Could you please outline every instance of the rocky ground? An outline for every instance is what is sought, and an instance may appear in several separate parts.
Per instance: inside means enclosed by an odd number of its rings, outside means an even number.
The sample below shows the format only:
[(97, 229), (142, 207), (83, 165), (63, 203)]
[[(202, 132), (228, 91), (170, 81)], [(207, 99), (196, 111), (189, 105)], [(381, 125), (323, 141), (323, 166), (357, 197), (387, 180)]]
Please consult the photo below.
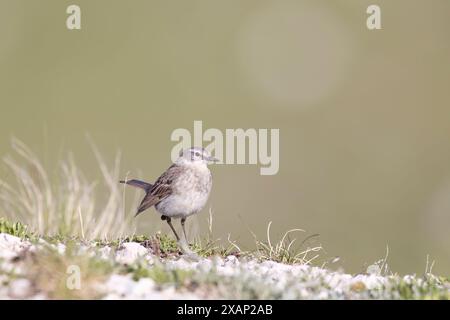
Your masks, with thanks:
[(380, 275), (376, 270), (371, 274), (352, 275), (307, 265), (291, 265), (247, 257), (231, 255), (225, 256), (212, 256), (195, 261), (188, 260), (179, 255), (163, 255), (144, 243), (128, 242), (111, 245), (92, 242), (73, 242), (38, 239), (24, 239), (5, 233), (0, 233), (0, 299), (57, 299), (61, 298), (136, 299), (347, 299), (450, 299), (450, 280), (429, 274), (420, 277), (414, 276)]

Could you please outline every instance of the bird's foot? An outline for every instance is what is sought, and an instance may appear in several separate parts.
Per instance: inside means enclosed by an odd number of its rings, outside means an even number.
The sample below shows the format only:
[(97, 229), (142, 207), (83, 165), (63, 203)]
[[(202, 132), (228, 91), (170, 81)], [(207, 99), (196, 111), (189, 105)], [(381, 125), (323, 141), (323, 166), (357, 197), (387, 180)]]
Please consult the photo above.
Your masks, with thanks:
[(183, 253), (183, 257), (187, 259), (188, 260), (195, 262), (197, 262), (201, 260), (201, 257), (197, 254), (195, 252), (189, 251), (191, 252), (185, 252)]
[(192, 261), (198, 261), (201, 259), (199, 255), (198, 255), (190, 249), (188, 244), (187, 243), (187, 242), (180, 240), (178, 243), (180, 247), (184, 258), (185, 258)]

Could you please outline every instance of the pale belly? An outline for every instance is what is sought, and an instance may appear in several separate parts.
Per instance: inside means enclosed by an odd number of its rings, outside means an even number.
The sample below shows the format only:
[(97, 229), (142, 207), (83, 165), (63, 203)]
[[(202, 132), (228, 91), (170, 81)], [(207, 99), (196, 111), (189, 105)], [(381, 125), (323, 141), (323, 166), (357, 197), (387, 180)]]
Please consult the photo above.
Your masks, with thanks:
[(160, 202), (155, 206), (157, 211), (163, 215), (173, 218), (181, 218), (190, 216), (202, 210), (208, 199), (212, 185), (212, 178), (210, 172), (206, 166), (193, 166), (195, 165), (186, 167), (184, 172), (172, 184), (172, 194)]
[(156, 205), (156, 210), (163, 215), (173, 218), (180, 218), (187, 217), (196, 213), (202, 210), (206, 203), (208, 199), (209, 195), (209, 190), (207, 193), (203, 192), (191, 192), (188, 194), (173, 194), (166, 198)]

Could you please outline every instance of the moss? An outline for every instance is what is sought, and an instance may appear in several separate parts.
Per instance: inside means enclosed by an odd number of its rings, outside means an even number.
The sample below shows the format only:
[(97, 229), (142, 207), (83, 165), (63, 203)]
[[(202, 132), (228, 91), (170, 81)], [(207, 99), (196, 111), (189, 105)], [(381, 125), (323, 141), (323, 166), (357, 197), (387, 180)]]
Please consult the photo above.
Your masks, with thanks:
[(450, 299), (450, 286), (439, 278), (432, 275), (426, 275), (428, 276), (421, 277), (401, 278), (397, 276), (391, 278), (389, 285), (383, 287), (380, 293), (381, 297), (385, 299), (391, 299), (391, 298), (408, 300), (415, 299), (431, 299), (435, 300), (442, 299), (446, 300)]
[(186, 283), (187, 280), (193, 275), (193, 271), (184, 270), (180, 269), (168, 270), (161, 267), (156, 266), (148, 270), (148, 276), (156, 282), (156, 283), (161, 284), (171, 283), (178, 287)]
[(19, 222), (11, 222), (3, 218), (0, 218), (0, 233), (5, 233), (22, 238), (29, 238), (33, 236), (33, 233), (29, 231), (27, 226)]
[(158, 241), (159, 247), (159, 249), (162, 254), (165, 254), (178, 253), (179, 249), (176, 240), (169, 236), (165, 234), (157, 234), (154, 238)]
[(138, 266), (134, 268), (129, 268), (125, 274), (129, 273), (133, 274), (132, 275), (133, 280), (137, 281), (142, 278), (149, 278), (150, 276), (150, 274), (149, 269), (141, 265)]
[(189, 270), (175, 269), (167, 269), (160, 265), (149, 266), (148, 264), (142, 262), (127, 267), (124, 271), (125, 274), (132, 274), (133, 280), (137, 281), (142, 278), (150, 278), (158, 284), (173, 284), (178, 287), (184, 284), (187, 280), (193, 276), (194, 272)]

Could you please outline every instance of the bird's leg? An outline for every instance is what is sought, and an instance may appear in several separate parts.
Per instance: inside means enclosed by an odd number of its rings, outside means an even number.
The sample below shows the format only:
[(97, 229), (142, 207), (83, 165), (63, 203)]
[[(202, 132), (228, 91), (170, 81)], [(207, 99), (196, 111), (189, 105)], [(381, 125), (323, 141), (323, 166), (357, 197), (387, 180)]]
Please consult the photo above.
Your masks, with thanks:
[(171, 222), (171, 218), (166, 216), (165, 215), (165, 219), (172, 230), (178, 242), (180, 239), (173, 226)]
[(182, 218), (181, 221), (182, 230), (184, 235), (184, 237), (187, 243), (188, 243), (188, 240), (185, 229), (185, 224), (186, 218)]
[(194, 252), (189, 248), (189, 245), (187, 239), (185, 228), (185, 224), (186, 218), (182, 218), (181, 220), (181, 224), (184, 236), (182, 240), (178, 241), (185, 257), (191, 260), (195, 261), (199, 261), (200, 259), (200, 257)]
[(185, 230), (185, 224), (186, 218), (181, 218), (181, 224), (184, 238), (179, 241), (179, 242), (182, 249), (185, 253), (191, 253), (191, 251), (189, 248), (189, 246)]

